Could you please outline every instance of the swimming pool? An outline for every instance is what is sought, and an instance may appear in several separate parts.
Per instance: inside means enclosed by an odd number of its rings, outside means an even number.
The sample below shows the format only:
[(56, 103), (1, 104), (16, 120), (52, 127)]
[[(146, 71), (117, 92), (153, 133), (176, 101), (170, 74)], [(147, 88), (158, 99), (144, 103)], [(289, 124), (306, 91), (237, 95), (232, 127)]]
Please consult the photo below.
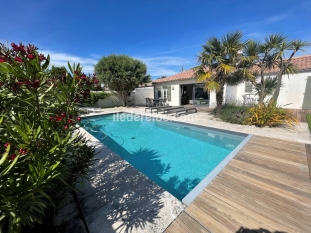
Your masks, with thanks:
[(247, 134), (233, 133), (226, 131), (221, 131), (209, 128), (174, 122), (162, 121), (137, 115), (122, 113), (120, 114), (113, 114), (84, 118), (81, 122), (81, 126), (87, 131), (117, 154), (127, 161), (153, 181), (179, 199), (184, 201), (185, 197), (192, 193), (201, 186), (206, 183), (206, 178), (217, 169), (226, 160), (228, 160), (228, 155), (234, 156), (233, 152), (241, 147), (242, 143), (247, 138)]

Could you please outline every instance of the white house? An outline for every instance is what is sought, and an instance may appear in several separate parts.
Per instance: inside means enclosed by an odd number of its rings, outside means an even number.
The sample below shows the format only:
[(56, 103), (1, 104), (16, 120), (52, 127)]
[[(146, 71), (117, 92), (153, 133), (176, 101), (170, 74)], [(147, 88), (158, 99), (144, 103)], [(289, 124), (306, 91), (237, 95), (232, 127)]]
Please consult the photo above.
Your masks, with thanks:
[[(177, 106), (187, 104), (191, 104), (199, 106), (203, 106), (216, 107), (216, 96), (215, 92), (210, 92), (208, 93), (203, 90), (203, 83), (197, 83), (194, 77), (194, 70), (190, 69), (174, 75), (167, 78), (155, 80), (153, 81), (154, 89), (154, 98), (166, 98), (169, 104), (173, 106)], [(286, 108), (297, 109), (311, 109), (311, 55), (295, 57), (292, 60), (292, 64), (298, 69), (298, 73), (294, 75), (284, 75), (278, 100), (278, 104)], [(255, 102), (258, 98), (251, 83), (242, 83), (235, 86), (226, 86), (224, 92), (224, 102), (233, 101), (237, 101), (248, 104), (248, 103)], [(277, 69), (271, 69), (264, 74), (267, 76), (276, 76), (277, 73)]]

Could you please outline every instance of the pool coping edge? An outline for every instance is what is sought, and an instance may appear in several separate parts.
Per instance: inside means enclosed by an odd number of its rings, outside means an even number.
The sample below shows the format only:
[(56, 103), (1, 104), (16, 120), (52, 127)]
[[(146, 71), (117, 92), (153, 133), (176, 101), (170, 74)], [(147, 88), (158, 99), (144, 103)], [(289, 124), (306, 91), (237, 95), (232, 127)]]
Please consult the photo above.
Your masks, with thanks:
[(206, 188), (209, 184), (225, 167), (235, 156), (246, 144), (251, 138), (252, 138), (253, 134), (248, 134), (248, 135), (232, 152), (219, 164), (193, 189), (182, 199), (182, 202), (188, 206), (189, 206), (194, 199)]

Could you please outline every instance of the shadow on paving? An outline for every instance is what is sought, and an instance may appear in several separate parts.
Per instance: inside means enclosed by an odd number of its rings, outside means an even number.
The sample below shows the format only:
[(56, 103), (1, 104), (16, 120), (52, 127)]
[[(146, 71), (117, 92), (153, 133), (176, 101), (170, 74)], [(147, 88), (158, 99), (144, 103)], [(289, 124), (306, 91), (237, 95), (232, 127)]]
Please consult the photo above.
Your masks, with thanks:
[(272, 232), (268, 230), (262, 228), (258, 229), (249, 229), (241, 227), (236, 233), (285, 233), (287, 232), (280, 231), (276, 231)]
[[(98, 159), (93, 166), (90, 175), (90, 182), (81, 184), (77, 188), (77, 193), (78, 201), (87, 224), (90, 233), (129, 232), (163, 232), (185, 207), (181, 202), (138, 171), (134, 167), (111, 151), (108, 147), (101, 145), (97, 147), (97, 151), (102, 151), (95, 157)], [(167, 172), (170, 168), (169, 164), (165, 164), (161, 163), (156, 152), (141, 148), (131, 154), (127, 153), (131, 156), (141, 156), (147, 163), (153, 160), (148, 168), (154, 172), (159, 176)], [(112, 149), (117, 153), (124, 149), (115, 143)], [(169, 180), (170, 185), (177, 185), (178, 178)], [(180, 186), (186, 185), (181, 182)]]

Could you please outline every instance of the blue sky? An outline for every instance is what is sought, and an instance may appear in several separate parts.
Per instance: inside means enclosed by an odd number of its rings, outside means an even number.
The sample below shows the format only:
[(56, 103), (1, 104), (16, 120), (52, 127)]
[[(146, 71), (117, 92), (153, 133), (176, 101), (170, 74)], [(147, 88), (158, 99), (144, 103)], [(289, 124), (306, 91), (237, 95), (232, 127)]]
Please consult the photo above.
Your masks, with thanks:
[[(67, 61), (74, 62), (79, 62), (83, 65), (85, 73), (92, 73), (94, 64), (103, 56), (114, 54), (125, 54), (143, 61), (147, 66), (149, 72), (153, 79), (164, 75), (169, 76), (181, 71), (181, 67), (188, 69), (197, 65), (196, 57), (205, 41), (212, 36), (220, 37), (226, 33), (235, 30), (243, 31), (244, 39), (262, 40), (266, 35), (273, 33), (282, 33), (292, 39), (299, 39), (311, 42), (311, 0), (305, 0), (215, 0), (112, 0), (81, 0), (77, 1), (69, 0), (30, 0), (26, 1), (6, 0), (1, 0), (1, 25), (0, 42), (19, 42), (36, 44), (43, 53), (51, 55), (51, 63), (55, 65), (66, 65)], [(311, 48), (307, 48), (307, 52), (299, 55), (311, 54)]]

